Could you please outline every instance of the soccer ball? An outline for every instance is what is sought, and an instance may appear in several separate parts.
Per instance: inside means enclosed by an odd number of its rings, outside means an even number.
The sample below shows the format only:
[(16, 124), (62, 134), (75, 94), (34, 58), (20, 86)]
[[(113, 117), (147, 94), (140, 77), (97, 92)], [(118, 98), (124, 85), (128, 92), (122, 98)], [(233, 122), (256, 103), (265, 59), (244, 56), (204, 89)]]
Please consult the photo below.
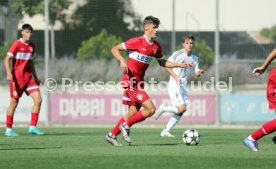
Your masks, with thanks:
[(183, 134), (183, 143), (185, 143), (187, 145), (198, 145), (200, 140), (200, 135), (197, 130), (193, 129), (190, 129), (186, 130)]

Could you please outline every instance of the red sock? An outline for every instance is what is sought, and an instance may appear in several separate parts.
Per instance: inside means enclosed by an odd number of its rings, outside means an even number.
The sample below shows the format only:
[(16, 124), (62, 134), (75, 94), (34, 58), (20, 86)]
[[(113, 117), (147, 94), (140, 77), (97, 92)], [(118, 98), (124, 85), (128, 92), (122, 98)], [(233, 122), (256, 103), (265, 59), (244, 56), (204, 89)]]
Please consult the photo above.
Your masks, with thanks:
[(130, 127), (134, 124), (142, 121), (146, 119), (145, 118), (140, 110), (139, 112), (138, 112), (132, 117), (127, 121), (128, 126)]
[(268, 134), (272, 133), (272, 132), (276, 131), (276, 119), (274, 119), (270, 121), (265, 123), (262, 127), (258, 129), (254, 132), (251, 135), (251, 137), (255, 140), (257, 140)]
[(38, 119), (39, 115), (40, 114), (36, 113), (32, 112), (31, 115), (31, 126), (36, 126), (37, 124)]
[(6, 118), (6, 128), (12, 128), (13, 122), (13, 115), (7, 115)]
[(121, 117), (114, 128), (112, 129), (111, 133), (115, 136), (117, 136), (120, 132), (120, 127), (119, 129), (120, 125), (121, 124), (126, 121), (123, 119), (125, 118)]

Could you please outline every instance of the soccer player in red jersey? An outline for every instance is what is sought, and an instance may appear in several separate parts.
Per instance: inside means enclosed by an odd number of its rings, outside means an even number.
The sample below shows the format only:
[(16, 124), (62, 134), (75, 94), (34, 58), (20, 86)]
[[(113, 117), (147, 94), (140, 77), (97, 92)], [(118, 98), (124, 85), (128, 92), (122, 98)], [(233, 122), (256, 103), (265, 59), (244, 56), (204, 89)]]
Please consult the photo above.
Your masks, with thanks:
[[(128, 113), (119, 119), (118, 123), (115, 126), (106, 136), (106, 141), (115, 146), (120, 146), (121, 144), (117, 141), (116, 137), (121, 131), (124, 139), (130, 144), (131, 140), (129, 135), (130, 131), (130, 127), (134, 124), (140, 122), (153, 115), (156, 109), (152, 101), (146, 92), (143, 88), (143, 82), (145, 73), (150, 63), (153, 58), (157, 58), (159, 65), (165, 67), (188, 67), (192, 65), (191, 63), (173, 63), (161, 58), (164, 57), (163, 56), (160, 44), (154, 40), (156, 36), (158, 28), (160, 22), (158, 18), (151, 16), (149, 16), (144, 19), (143, 25), (144, 29), (144, 35), (142, 36), (132, 38), (124, 42), (113, 47), (111, 51), (114, 56), (120, 63), (120, 67), (123, 74), (122, 78), (123, 86), (125, 89), (123, 96), (123, 104), (128, 105), (129, 107)], [(129, 54), (128, 62), (124, 59), (120, 52), (128, 50)], [(140, 110), (141, 106), (145, 109)]]
[[(19, 135), (12, 129), (14, 113), (17, 106), (20, 98), (24, 91), (28, 95), (30, 95), (34, 102), (31, 115), (31, 123), (27, 133), (38, 135), (42, 135), (45, 134), (36, 127), (39, 115), (42, 100), (40, 92), (38, 85), (41, 83), (37, 77), (32, 59), (35, 51), (35, 45), (30, 41), (32, 34), (33, 30), (32, 26), (28, 24), (23, 24), (21, 32), (22, 36), (23, 37), (13, 42), (4, 60), (4, 63), (6, 71), (7, 80), (11, 81), (10, 82), (10, 96), (11, 98), (9, 107), (7, 111), (6, 128), (5, 135), (9, 137), (14, 137)], [(10, 66), (10, 62), (12, 59), (12, 72)]]
[[(259, 151), (258, 143), (257, 140), (258, 140), (264, 136), (273, 132), (276, 131), (276, 119), (274, 119), (272, 120), (267, 122), (261, 127), (244, 139), (243, 144), (247, 147), (253, 151)], [(275, 68), (270, 72), (267, 86), (267, 100), (269, 104), (269, 109), (276, 110), (276, 68)], [(253, 73), (258, 76), (262, 74), (266, 70), (269, 65), (276, 57), (276, 47), (268, 56), (261, 67), (258, 67), (254, 69)]]

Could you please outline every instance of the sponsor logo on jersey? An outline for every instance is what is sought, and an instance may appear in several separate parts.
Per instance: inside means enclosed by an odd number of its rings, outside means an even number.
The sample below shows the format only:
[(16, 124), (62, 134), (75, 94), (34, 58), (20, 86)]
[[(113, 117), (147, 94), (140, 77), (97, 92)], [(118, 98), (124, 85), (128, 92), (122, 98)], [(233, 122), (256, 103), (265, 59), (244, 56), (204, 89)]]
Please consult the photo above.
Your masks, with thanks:
[(141, 94), (139, 94), (136, 96), (138, 100), (142, 101), (143, 97), (143, 95)]
[(148, 56), (140, 55), (138, 55), (137, 57), (137, 61), (138, 60), (142, 62), (149, 64), (151, 62), (152, 58)]
[(30, 53), (17, 52), (16, 57), (15, 55), (15, 59), (29, 60), (33, 59), (32, 58), (32, 54)]
[(157, 51), (157, 49), (154, 49), (153, 51), (154, 53), (154, 57), (156, 55)]
[(133, 59), (143, 63), (148, 64), (151, 62), (152, 58), (151, 56), (147, 56), (142, 54), (135, 51), (136, 52), (131, 52), (129, 55), (129, 57)]

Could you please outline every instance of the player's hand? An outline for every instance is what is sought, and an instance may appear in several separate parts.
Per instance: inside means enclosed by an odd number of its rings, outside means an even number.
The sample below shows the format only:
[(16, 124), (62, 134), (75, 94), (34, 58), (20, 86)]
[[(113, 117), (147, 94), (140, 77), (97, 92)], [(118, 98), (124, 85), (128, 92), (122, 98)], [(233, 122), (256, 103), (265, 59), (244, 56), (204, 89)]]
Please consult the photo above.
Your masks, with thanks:
[(8, 77), (6, 77), (8, 81), (9, 79), (9, 81), (12, 80), (12, 75), (9, 71), (6, 76)]
[(254, 73), (257, 77), (258, 76), (265, 72), (265, 68), (261, 67), (258, 67), (253, 70), (253, 75)]
[(200, 69), (196, 72), (196, 76), (202, 76), (204, 74), (204, 70)]
[(121, 62), (120, 60), (120, 68), (123, 73), (123, 74), (127, 74), (128, 72), (128, 68), (126, 63), (123, 59)]
[(181, 78), (177, 77), (174, 78), (177, 84), (180, 85), (181, 83)]
[(184, 62), (180, 64), (180, 67), (192, 67), (194, 65), (192, 63), (188, 62)]

